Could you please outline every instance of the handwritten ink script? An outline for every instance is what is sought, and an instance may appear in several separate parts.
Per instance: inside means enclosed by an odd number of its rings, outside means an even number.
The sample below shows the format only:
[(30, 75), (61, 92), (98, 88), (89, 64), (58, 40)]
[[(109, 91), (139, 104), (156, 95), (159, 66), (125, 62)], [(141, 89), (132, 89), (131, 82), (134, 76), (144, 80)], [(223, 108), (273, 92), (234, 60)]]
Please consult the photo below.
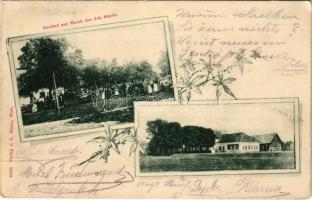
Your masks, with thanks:
[[(29, 183), (26, 188), (29, 193), (41, 193), (55, 195), (57, 196), (65, 194), (76, 194), (87, 193), (91, 195), (96, 195), (97, 192), (117, 187), (123, 184), (129, 183), (134, 181), (133, 175), (126, 170), (124, 166), (106, 169), (104, 164), (102, 168), (88, 163), (81, 166), (74, 163), (79, 163), (78, 155), (80, 151), (78, 146), (66, 149), (60, 149), (55, 146), (53, 146), (46, 150), (35, 147), (30, 148), (26, 148), (18, 152), (14, 160), (17, 163), (23, 163), (23, 169), (19, 171), (18, 177), (24, 180), (26, 179)], [(42, 157), (42, 155), (46, 155), (47, 159)]]
[(303, 28), (301, 22), (301, 16), (285, 9), (269, 9), (253, 7), (232, 11), (223, 11), (211, 8), (207, 9), (204, 8), (193, 10), (185, 8), (176, 9), (176, 17), (180, 22), (174, 27), (176, 35), (177, 56), (180, 61), (188, 58), (191, 53), (193, 58), (204, 59), (209, 55), (209, 52), (214, 52), (217, 54), (226, 54), (226, 52), (241, 49), (260, 49), (262, 53), (261, 57), (265, 59), (269, 63), (273, 63), (274, 67), (271, 71), (277, 73), (283, 76), (291, 76), (304, 75), (308, 74), (309, 68), (309, 63), (296, 56), (297, 52), (293, 51), (293, 41), (298, 38)]
[(241, 178), (234, 182), (230, 185), (218, 179), (212, 179), (212, 181), (204, 180), (201, 179), (189, 180), (182, 178), (180, 179), (172, 179), (164, 181), (160, 180), (139, 181), (137, 184), (138, 187), (144, 189), (148, 194), (160, 187), (170, 188), (173, 193), (172, 194), (174, 198), (178, 198), (182, 196), (187, 197), (206, 197), (215, 198), (219, 197), (221, 198), (232, 197), (230, 198), (245, 196), (247, 193), (249, 197), (262, 198), (269, 198), (286, 196), (291, 193), (283, 191), (282, 185), (270, 184), (265, 183), (258, 179), (248, 178)]

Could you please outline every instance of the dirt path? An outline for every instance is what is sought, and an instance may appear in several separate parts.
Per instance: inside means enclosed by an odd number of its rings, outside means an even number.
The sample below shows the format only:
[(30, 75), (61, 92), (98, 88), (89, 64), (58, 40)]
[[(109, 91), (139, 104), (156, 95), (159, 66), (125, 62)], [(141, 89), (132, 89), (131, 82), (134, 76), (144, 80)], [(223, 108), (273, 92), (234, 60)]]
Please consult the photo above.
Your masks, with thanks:
[(102, 127), (107, 124), (115, 124), (119, 122), (113, 121), (100, 122), (98, 123), (94, 122), (82, 123), (78, 124), (74, 123), (68, 123), (71, 121), (77, 118), (71, 118), (69, 119), (56, 121), (52, 122), (48, 122), (37, 124), (24, 126), (24, 131), (25, 137), (41, 136), (46, 135), (58, 133), (68, 132), (82, 130), (97, 128)]

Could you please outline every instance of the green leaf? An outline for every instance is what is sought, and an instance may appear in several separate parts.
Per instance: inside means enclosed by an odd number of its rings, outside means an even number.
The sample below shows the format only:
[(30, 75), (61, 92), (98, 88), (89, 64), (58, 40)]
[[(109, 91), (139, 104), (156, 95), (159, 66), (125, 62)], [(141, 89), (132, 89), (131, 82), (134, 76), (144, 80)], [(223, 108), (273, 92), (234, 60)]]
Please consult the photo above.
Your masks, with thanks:
[(126, 142), (133, 142), (134, 141), (134, 137), (136, 136), (126, 135), (127, 136), (123, 138), (123, 141)]
[(197, 81), (197, 80), (201, 80), (201, 79), (206, 77), (206, 75), (197, 75), (197, 76), (190, 78), (190, 81), (193, 83)]
[(211, 53), (209, 56), (209, 65), (211, 66), (214, 62), (214, 57), (213, 59)]
[(187, 97), (186, 95), (187, 101), (188, 102), (189, 102), (191, 98), (191, 90), (188, 90)]
[(87, 141), (89, 142), (93, 142), (100, 143), (107, 142), (108, 140), (109, 139), (103, 136), (98, 136), (100, 137), (96, 137), (91, 140)]
[(124, 132), (119, 132), (121, 133), (115, 133), (112, 138), (112, 140), (116, 141), (120, 141), (121, 140), (127, 136)]
[(185, 87), (185, 83), (183, 82), (178, 82), (176, 86), (178, 87), (176, 88), (184, 88)]
[(235, 65), (238, 66), (242, 74), (244, 71), (244, 63), (251, 64), (252, 62), (245, 58), (245, 49), (244, 49), (242, 50), (241, 51), (241, 52), (237, 54), (236, 58)]
[(242, 75), (244, 71), (244, 66), (242, 61), (241, 60), (237, 60), (235, 64), (237, 66), (238, 66), (241, 72)]
[(200, 70), (201, 72), (203, 69), (207, 70), (208, 73), (210, 73), (214, 70), (212, 68), (213, 62), (212, 64), (211, 57), (209, 61), (209, 62), (204, 61), (206, 60), (201, 59), (202, 62), (204, 66), (205, 67)]
[(184, 63), (180, 65), (181, 68), (185, 68), (187, 66), (186, 63)]
[(261, 52), (257, 50), (252, 50), (252, 55), (249, 57), (252, 57), (254, 59), (261, 58)]
[(237, 79), (233, 77), (229, 77), (229, 78), (224, 79), (223, 83), (228, 84), (229, 84), (236, 80)]
[(201, 94), (202, 94), (202, 93), (199, 87), (195, 85), (194, 84), (193, 88), (196, 93)]
[(186, 89), (188, 88), (180, 88), (178, 91), (179, 94), (181, 95), (188, 90)]
[(195, 69), (195, 61), (194, 63), (192, 59), (187, 59), (186, 61), (186, 65), (188, 65), (189, 69), (192, 71), (196, 70)]
[(253, 63), (249, 60), (245, 58), (244, 59), (243, 57), (242, 62), (247, 64), (251, 64)]
[(218, 101), (222, 93), (219, 87), (216, 87), (216, 95)]
[(220, 86), (222, 83), (218, 80), (214, 79), (211, 81), (215, 82), (211, 85), (217, 86)]
[(222, 86), (225, 92), (234, 98), (237, 99), (236, 97), (232, 92), (228, 86), (223, 84)]
[(223, 77), (224, 79), (223, 75), (224, 74), (219, 72), (218, 75), (218, 77), (220, 82), (223, 82)]
[(133, 142), (130, 148), (129, 155), (130, 156), (131, 156), (133, 152), (134, 154), (137, 149), (138, 145), (138, 144), (134, 142)]
[(112, 141), (111, 143), (113, 150), (115, 150), (116, 153), (120, 154), (120, 152), (118, 146), (115, 142)]

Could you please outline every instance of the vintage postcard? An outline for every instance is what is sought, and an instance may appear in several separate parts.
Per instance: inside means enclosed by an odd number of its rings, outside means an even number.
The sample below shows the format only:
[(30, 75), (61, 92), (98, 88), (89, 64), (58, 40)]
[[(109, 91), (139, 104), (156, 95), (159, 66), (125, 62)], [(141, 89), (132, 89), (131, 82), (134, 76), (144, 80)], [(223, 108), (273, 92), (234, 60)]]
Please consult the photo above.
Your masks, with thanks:
[(307, 1), (86, 1), (5, 1), (0, 4), (0, 50), (0, 193), (2, 197), (35, 198), (105, 198), (139, 199), (143, 198), (234, 199), (305, 199), (311, 197), (311, 14), (311, 3)]
[(21, 141), (28, 141), (32, 140), (86, 133), (91, 131), (96, 131), (105, 124), (114, 124), (124, 122), (133, 122), (133, 101), (145, 101), (174, 100), (175, 95), (174, 90), (175, 77), (171, 43), (169, 31), (168, 17), (155, 17), (155, 18), (135, 20), (81, 28), (11, 38), (7, 39), (13, 85), (15, 89), (15, 96)]

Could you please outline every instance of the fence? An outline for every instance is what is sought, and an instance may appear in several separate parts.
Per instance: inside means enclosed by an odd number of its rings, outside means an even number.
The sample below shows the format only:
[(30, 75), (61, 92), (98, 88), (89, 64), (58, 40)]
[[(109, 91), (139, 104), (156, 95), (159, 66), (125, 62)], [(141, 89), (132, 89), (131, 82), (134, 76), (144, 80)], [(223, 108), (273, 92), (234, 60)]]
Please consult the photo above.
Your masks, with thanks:
[(109, 99), (102, 99), (101, 95), (94, 95), (92, 98), (92, 102), (95, 109), (100, 112), (110, 112), (114, 111), (128, 108), (132, 106), (134, 101), (161, 101), (161, 100), (173, 98), (173, 96), (169, 94), (165, 93), (157, 93), (150, 95), (134, 96), (120, 97), (116, 97)]

